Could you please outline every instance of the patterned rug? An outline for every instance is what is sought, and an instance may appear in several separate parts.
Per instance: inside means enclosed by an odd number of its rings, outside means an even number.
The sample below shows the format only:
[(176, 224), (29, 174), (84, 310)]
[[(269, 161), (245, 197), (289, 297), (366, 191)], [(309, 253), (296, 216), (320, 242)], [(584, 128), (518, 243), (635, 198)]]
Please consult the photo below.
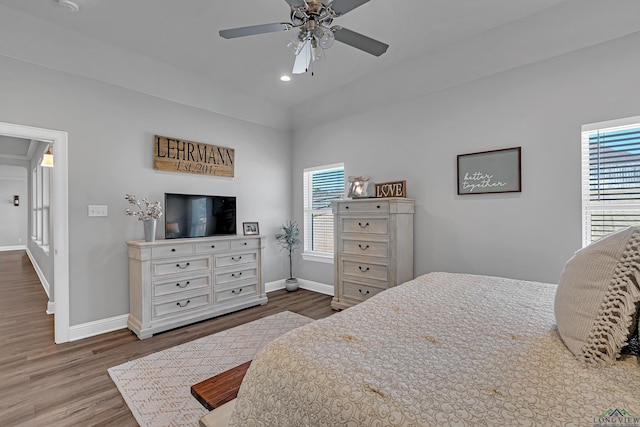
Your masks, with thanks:
[(190, 394), (190, 386), (250, 360), (261, 349), (271, 341), (289, 331), (314, 321), (302, 315), (286, 311), (261, 319), (131, 361), (108, 369), (110, 375), (140, 426), (144, 427), (179, 426), (198, 426), (199, 419), (209, 412)]

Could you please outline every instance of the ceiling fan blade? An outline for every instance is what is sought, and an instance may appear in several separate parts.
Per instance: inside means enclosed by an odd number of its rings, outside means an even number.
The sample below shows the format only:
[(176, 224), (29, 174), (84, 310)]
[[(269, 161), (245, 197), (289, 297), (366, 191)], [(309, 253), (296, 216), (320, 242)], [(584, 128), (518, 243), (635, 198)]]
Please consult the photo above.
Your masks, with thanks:
[(380, 56), (387, 51), (389, 45), (373, 39), (358, 33), (339, 26), (336, 26), (332, 28), (336, 40), (376, 56)]
[(293, 69), (291, 74), (302, 74), (307, 72), (309, 65), (311, 61), (311, 46), (309, 42), (305, 41), (303, 46), (300, 52), (296, 56)]
[(287, 23), (273, 23), (271, 24), (265, 24), (222, 30), (219, 31), (220, 36), (226, 39), (255, 35), (273, 32), (284, 31), (290, 30), (292, 27), (292, 25)]
[(352, 10), (368, 2), (370, 0), (334, 0), (332, 4), (332, 9), (339, 15), (343, 15)]
[(306, 10), (307, 5), (305, 1), (306, 0), (284, 0), (293, 8), (305, 8)]

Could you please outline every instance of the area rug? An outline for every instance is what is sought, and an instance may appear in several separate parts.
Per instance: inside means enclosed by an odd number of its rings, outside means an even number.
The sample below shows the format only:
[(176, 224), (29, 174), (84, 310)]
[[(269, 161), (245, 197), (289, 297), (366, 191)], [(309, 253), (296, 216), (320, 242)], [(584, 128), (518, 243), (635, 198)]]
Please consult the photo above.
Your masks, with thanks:
[(310, 323), (314, 320), (295, 313), (286, 311), (248, 323), (131, 361), (108, 369), (110, 375), (140, 426), (145, 427), (178, 426), (198, 426), (199, 419), (209, 412), (191, 394), (190, 389), (192, 385), (239, 365), (252, 359), (255, 354), (267, 344), (276, 338), (296, 328)]

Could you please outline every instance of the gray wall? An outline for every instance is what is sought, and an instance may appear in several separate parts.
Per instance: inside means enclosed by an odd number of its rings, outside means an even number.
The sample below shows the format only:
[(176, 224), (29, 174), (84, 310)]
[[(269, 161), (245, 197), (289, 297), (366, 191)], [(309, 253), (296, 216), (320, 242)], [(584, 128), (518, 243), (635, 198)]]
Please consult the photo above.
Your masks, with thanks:
[[(281, 223), (290, 217), (291, 140), (288, 133), (175, 103), (89, 79), (74, 76), (5, 57), (0, 57), (0, 93), (4, 94), (0, 107), (0, 117), (6, 122), (67, 131), (69, 135), (69, 188), (70, 324), (75, 325), (128, 313), (128, 268), (125, 240), (144, 238), (142, 224), (122, 213), (126, 207), (125, 192), (162, 201), (164, 192), (233, 195), (237, 196), (239, 226), (244, 221), (259, 221), (262, 234), (268, 235), (265, 265), (265, 281), (272, 281), (286, 277), (286, 259), (273, 244), (273, 236)], [(206, 177), (152, 170), (152, 145), (154, 133), (234, 148), (236, 156), (235, 178)], [(87, 207), (91, 204), (107, 204), (110, 216), (104, 218), (87, 217)]]
[[(416, 199), (415, 228), (415, 275), (435, 271), (467, 272), (556, 283), (565, 262), (581, 245), (580, 133), (582, 124), (640, 115), (639, 93), (640, 57), (632, 54), (640, 44), (640, 33), (621, 39), (485, 78), (460, 86), (323, 124), (317, 132), (308, 128), (294, 133), (294, 217), (302, 222), (302, 172), (303, 168), (345, 161), (345, 175), (370, 175), (373, 182), (407, 179), (408, 196)], [(456, 196), (456, 154), (522, 146), (522, 194)], [(332, 265), (301, 261), (298, 257), (297, 276), (316, 281), (333, 284)], [(394, 83), (402, 91), (420, 81), (403, 80)], [(340, 105), (342, 100), (338, 95), (332, 104)]]
[[(27, 245), (29, 209), (28, 204), (29, 200), (27, 170), (25, 166), (13, 166), (0, 164), (0, 217), (2, 224), (0, 228), (0, 248), (4, 247), (23, 246)], [(20, 196), (20, 204), (18, 207), (14, 206), (14, 195)]]

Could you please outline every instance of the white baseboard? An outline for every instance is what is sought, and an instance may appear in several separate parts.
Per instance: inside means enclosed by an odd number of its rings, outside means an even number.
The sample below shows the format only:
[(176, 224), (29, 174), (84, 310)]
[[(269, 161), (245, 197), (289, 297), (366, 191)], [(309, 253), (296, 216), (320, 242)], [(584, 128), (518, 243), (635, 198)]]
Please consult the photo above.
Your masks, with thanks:
[(110, 332), (121, 329), (127, 328), (127, 322), (129, 315), (125, 313), (125, 315), (116, 316), (111, 318), (103, 319), (78, 325), (70, 326), (70, 341), (74, 341)]
[(27, 246), (25, 245), (21, 245), (19, 246), (0, 246), (0, 252), (4, 251), (8, 251), (23, 250), (27, 249)]
[[(327, 295), (334, 296), (334, 289), (333, 285), (326, 284), (312, 281), (304, 279), (298, 279), (299, 285), (300, 288)], [(275, 281), (266, 283), (265, 284), (265, 290), (267, 293), (282, 289), (285, 289), (285, 279)]]
[(47, 305), (46, 312), (48, 314), (55, 314), (55, 302), (51, 302), (50, 286), (44, 274), (35, 260), (29, 249), (25, 247), (26, 253), (29, 258), (34, 269), (47, 295), (49, 300)]
[[(70, 327), (70, 341), (74, 341), (102, 334), (121, 329), (127, 328), (128, 314), (117, 316), (111, 318), (94, 321)], [(328, 295), (333, 296), (334, 287), (330, 285), (303, 279), (298, 279), (300, 288)], [(265, 283), (265, 289), (267, 293), (285, 288), (285, 279), (271, 282)]]

